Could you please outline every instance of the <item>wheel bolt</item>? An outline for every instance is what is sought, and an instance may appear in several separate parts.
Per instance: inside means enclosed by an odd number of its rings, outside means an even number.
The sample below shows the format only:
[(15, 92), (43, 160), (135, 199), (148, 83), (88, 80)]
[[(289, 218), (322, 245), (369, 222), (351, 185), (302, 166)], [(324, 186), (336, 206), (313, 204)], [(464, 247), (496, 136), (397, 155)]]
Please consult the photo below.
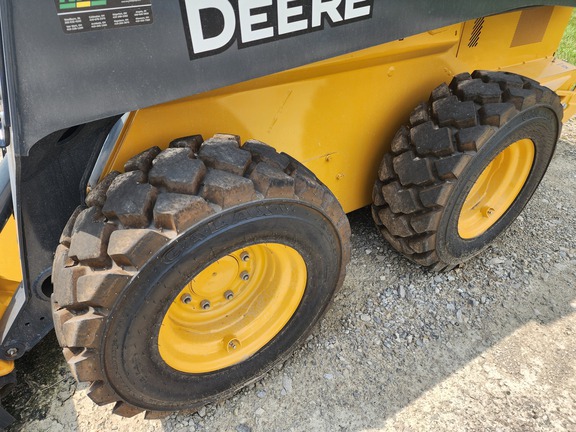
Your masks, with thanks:
[(227, 290), (224, 294), (224, 296), (226, 300), (230, 300), (234, 297), (234, 293), (230, 290)]
[(206, 310), (210, 309), (211, 305), (209, 301), (207, 300), (203, 300), (200, 304), (200, 305), (203, 310)]
[(488, 218), (490, 217), (495, 213), (495, 209), (490, 207), (484, 207), (483, 209), (482, 207), (482, 212), (483, 216)]
[(240, 278), (244, 281), (248, 281), (250, 277), (248, 273), (248, 272), (245, 271), (240, 274)]
[(228, 347), (228, 351), (231, 351), (235, 350), (240, 347), (240, 343), (237, 339), (233, 339), (229, 341), (227, 347)]
[(185, 304), (190, 304), (192, 302), (192, 298), (190, 294), (185, 294), (181, 296), (181, 301)]
[(247, 252), (243, 252), (240, 256), (241, 260), (245, 262), (249, 261), (250, 257), (250, 256)]
[(18, 349), (14, 347), (10, 348), (9, 348), (6, 353), (8, 357), (12, 358), (16, 356), (18, 353)]

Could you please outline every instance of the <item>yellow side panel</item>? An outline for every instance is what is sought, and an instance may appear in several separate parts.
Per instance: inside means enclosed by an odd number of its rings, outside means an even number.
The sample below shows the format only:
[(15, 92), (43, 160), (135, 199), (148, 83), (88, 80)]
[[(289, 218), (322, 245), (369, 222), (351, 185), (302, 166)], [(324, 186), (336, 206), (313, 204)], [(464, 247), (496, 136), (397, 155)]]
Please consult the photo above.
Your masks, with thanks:
[(459, 40), (460, 24), (435, 32), (373, 48), (349, 55), (161, 106), (138, 111), (131, 118), (121, 148), (113, 157), (108, 169), (122, 170), (123, 163), (133, 155), (153, 145), (164, 147), (174, 138), (199, 133), (206, 138), (216, 133), (237, 133), (245, 140), (255, 138), (273, 145), (278, 150), (289, 154), (306, 165), (335, 193), (346, 211), (357, 209), (369, 202), (380, 159), (387, 150), (397, 127), (404, 122), (411, 109), (439, 83), (450, 79), (457, 68), (452, 68)]
[(572, 116), (576, 115), (576, 93), (573, 91), (558, 91), (559, 96), (560, 95), (562, 102), (565, 107), (564, 120), (565, 121), (569, 120)]
[[(2, 257), (0, 261), (0, 318), (4, 314), (16, 290), (22, 279), (21, 265), (20, 260), (15, 220), (11, 217), (4, 228), (0, 233), (0, 245)], [(0, 376), (8, 375), (14, 368), (14, 361), (0, 361)]]
[[(2, 257), (0, 261), (0, 318), (4, 314), (16, 290), (22, 279), (21, 265), (20, 260), (16, 226), (14, 219), (10, 218), (4, 228), (0, 233), (0, 245)], [(0, 361), (0, 376), (6, 375), (14, 370), (14, 361)]]
[[(526, 63), (540, 59), (551, 58), (556, 50), (571, 15), (572, 8), (564, 7), (540, 7), (488, 17), (478, 20), (466, 22), (463, 29), (462, 40), (458, 54), (459, 59), (473, 65), (481, 64), (484, 69), (491, 70), (501, 69), (509, 65)], [(477, 39), (472, 34), (479, 34)]]
[(0, 261), (0, 316), (2, 316), (15, 291), (22, 279), (22, 275), (15, 220), (11, 217), (4, 228), (0, 233), (0, 245), (2, 252), (2, 258)]
[(492, 70), (504, 70), (531, 77), (542, 83), (558, 93), (565, 107), (564, 122), (576, 113), (576, 100), (574, 96), (574, 88), (576, 84), (576, 67), (566, 62), (554, 58), (554, 54), (570, 19), (573, 9), (568, 7), (539, 7), (476, 20), (465, 23), (458, 55), (459, 59), (477, 68)]
[[(132, 114), (107, 168), (122, 171), (123, 164), (132, 156), (154, 145), (165, 147), (175, 138), (200, 133), (206, 138), (216, 133), (237, 133), (244, 139), (259, 139), (294, 157), (306, 165), (332, 190), (347, 212), (357, 209), (370, 203), (372, 189), (380, 161), (398, 128), (407, 121), (413, 108), (421, 102), (427, 100), (431, 91), (442, 82), (449, 82), (455, 74), (479, 69), (508, 70), (529, 76), (560, 92), (566, 90), (565, 100), (572, 98), (571, 87), (576, 81), (575, 68), (567, 63), (553, 61), (553, 55), (570, 15), (571, 8), (537, 8), (536, 13), (514, 12), (482, 19), (480, 32), (476, 21), (450, 26), (379, 46), (160, 106), (144, 109)], [(532, 27), (539, 30), (532, 35), (529, 31)]]

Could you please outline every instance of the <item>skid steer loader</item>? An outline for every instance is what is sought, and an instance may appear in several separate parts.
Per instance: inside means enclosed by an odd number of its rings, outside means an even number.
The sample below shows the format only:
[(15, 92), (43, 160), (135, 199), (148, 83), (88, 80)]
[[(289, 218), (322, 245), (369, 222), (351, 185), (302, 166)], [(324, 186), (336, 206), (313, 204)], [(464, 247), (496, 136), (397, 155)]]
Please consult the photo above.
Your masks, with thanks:
[[(412, 261), (436, 271), (449, 270), (479, 253), (509, 226), (529, 200), (547, 169), (564, 121), (576, 112), (576, 68), (554, 56), (576, 0), (435, 1), (309, 0), (4, 0), (0, 1), (2, 128), (3, 159), (0, 165), (0, 331), (0, 388), (4, 394), (15, 380), (14, 364), (54, 327), (73, 376), (90, 384), (89, 395), (97, 404), (113, 404), (113, 413), (129, 417), (143, 412), (150, 418), (224, 399), (261, 376), (299, 345), (322, 315), (343, 281), (350, 256), (350, 233), (346, 213), (370, 204), (377, 228), (392, 247)], [(2, 409), (0, 421), (5, 426), (11, 417)]]

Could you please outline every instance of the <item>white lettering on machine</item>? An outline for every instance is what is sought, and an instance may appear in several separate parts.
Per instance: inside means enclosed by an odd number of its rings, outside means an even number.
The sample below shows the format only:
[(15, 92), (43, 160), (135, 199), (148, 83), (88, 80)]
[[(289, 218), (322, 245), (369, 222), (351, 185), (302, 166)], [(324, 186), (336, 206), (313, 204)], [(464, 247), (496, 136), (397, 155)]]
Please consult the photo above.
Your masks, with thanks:
[(373, 0), (238, 0), (234, 2), (227, 0), (185, 0), (186, 18), (188, 22), (192, 56), (196, 57), (214, 54), (224, 51), (237, 41), (239, 47), (281, 39), (285, 37), (322, 29), (326, 20), (331, 26), (343, 24), (370, 17), (372, 13)]

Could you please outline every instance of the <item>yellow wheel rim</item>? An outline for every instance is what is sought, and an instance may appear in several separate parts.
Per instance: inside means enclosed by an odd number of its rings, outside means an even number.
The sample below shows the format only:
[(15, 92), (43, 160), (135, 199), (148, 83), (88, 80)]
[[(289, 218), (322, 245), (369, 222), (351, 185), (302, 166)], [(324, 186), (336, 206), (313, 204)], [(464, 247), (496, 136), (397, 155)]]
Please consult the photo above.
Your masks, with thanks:
[(535, 149), (534, 143), (529, 139), (522, 139), (510, 145), (496, 156), (479, 176), (469, 193), (462, 207), (458, 222), (458, 232), (461, 238), (470, 239), (480, 236), (496, 223), (511, 206), (522, 189), (530, 173), (534, 161)]
[(169, 366), (184, 373), (206, 373), (229, 367), (249, 358), (274, 338), (285, 326), (298, 308), (304, 294), (307, 278), (306, 265), (301, 255), (294, 249), (283, 244), (269, 243), (246, 247), (221, 258), (204, 269), (181, 291), (169, 308), (163, 320), (158, 341), (160, 355)]

